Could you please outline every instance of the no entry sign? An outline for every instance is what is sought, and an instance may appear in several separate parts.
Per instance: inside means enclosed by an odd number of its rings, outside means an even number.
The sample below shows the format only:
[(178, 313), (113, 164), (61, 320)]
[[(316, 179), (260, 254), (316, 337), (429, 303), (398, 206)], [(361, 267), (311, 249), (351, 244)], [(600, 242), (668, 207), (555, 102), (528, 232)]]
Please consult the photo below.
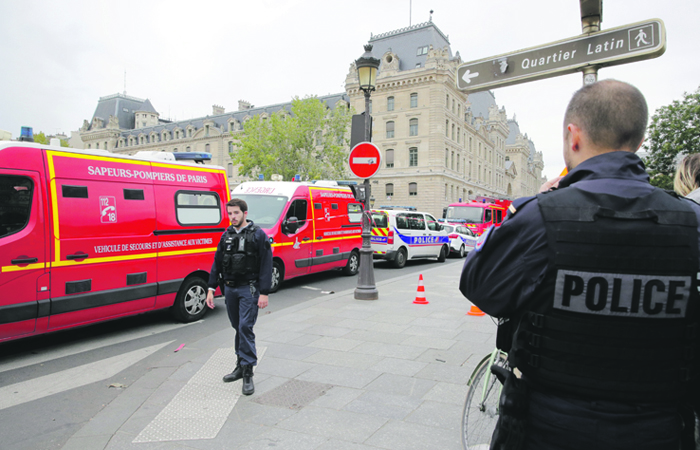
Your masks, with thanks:
[(369, 178), (375, 174), (379, 168), (381, 163), (381, 154), (379, 150), (374, 144), (367, 142), (362, 142), (358, 144), (351, 150), (349, 158), (349, 166), (354, 175), (360, 178)]

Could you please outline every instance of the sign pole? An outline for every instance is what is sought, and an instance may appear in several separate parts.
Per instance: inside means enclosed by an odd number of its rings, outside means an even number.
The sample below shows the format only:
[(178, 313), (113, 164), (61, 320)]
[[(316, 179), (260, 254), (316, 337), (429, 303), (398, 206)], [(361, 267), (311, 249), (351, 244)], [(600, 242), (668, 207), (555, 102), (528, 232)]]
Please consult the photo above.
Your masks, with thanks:
[[(373, 251), (371, 247), (371, 214), (369, 207), (371, 189), (369, 177), (364, 179), (364, 203), (362, 225), (362, 246), (360, 250), (360, 261), (358, 283), (354, 293), (354, 298), (360, 300), (378, 300), (378, 291), (376, 287), (373, 266)], [(365, 142), (370, 142), (371, 137), (370, 133), (371, 119), (369, 110), (370, 100), (370, 90), (364, 91), (365, 97)]]
[[(582, 34), (587, 34), (600, 31), (601, 30), (602, 14), (602, 0), (580, 0), (580, 5), (582, 29)], [(583, 74), (583, 84), (588, 85), (597, 82), (598, 78), (598, 72), (599, 66), (593, 65), (584, 68), (582, 72)]]

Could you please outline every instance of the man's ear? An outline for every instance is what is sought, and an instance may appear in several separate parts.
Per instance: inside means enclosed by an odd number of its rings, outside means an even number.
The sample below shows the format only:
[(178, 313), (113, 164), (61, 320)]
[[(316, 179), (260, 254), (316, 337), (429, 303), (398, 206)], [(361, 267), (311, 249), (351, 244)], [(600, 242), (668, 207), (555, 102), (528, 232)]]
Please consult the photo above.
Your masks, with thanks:
[(571, 123), (567, 125), (568, 136), (567, 140), (567, 144), (570, 150), (574, 152), (579, 152), (581, 148), (582, 138), (582, 131), (579, 127)]

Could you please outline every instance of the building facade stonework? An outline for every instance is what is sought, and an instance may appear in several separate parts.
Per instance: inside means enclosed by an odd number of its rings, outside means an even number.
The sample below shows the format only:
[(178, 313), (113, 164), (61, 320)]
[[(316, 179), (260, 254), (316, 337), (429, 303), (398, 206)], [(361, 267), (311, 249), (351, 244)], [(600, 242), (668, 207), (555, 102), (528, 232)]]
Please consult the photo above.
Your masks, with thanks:
[[(443, 208), (451, 203), (473, 199), (477, 196), (509, 198), (536, 194), (542, 182), (542, 153), (535, 151), (533, 142), (521, 134), (516, 122), (507, 118), (505, 109), (497, 106), (492, 92), (475, 93), (468, 96), (456, 88), (457, 67), (462, 63), (459, 53), (453, 55), (448, 39), (431, 21), (371, 37), (373, 56), (381, 60), (375, 90), (372, 94), (373, 142), (382, 152), (382, 166), (372, 180), (372, 195), (374, 207), (387, 206), (411, 206), (441, 216)], [(346, 77), (346, 90), (352, 106), (358, 111), (364, 110), (364, 93), (360, 90), (356, 69), (353, 62)]]

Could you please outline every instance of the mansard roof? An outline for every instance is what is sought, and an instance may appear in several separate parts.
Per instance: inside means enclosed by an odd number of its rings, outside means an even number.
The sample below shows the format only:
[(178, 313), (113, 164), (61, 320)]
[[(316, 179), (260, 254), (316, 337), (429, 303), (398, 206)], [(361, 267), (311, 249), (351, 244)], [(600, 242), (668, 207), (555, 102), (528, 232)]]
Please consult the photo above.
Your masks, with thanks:
[(470, 105), (469, 108), (473, 114), (473, 118), (476, 118), (480, 116), (485, 120), (489, 120), (489, 108), (492, 106), (497, 106), (494, 93), (491, 91), (483, 91), (469, 94), (467, 100)]
[[(511, 119), (508, 119), (509, 134), (506, 140), (506, 145), (514, 145), (516, 141), (518, 135), (522, 134), (521, 133), (518, 123), (515, 118)], [(525, 137), (527, 140), (529, 150), (528, 159), (529, 162), (532, 162), (536, 153), (536, 149), (535, 145), (532, 140), (525, 135)]]
[[(118, 119), (119, 129), (133, 129), (135, 126), (135, 111), (141, 111), (156, 112), (149, 101), (118, 93), (110, 96), (100, 97), (95, 111), (92, 118), (98, 118), (102, 119), (105, 125), (108, 121), (110, 116), (114, 116)], [(143, 109), (145, 103), (147, 107), (151, 109)], [(92, 129), (92, 120), (89, 128)]]
[[(238, 111), (230, 112), (218, 115), (214, 115), (178, 121), (168, 122), (162, 121), (158, 126), (147, 127), (136, 129), (122, 129), (121, 135), (124, 137), (131, 135), (146, 134), (153, 132), (172, 131), (178, 128), (185, 129), (189, 126), (199, 129), (203, 127), (205, 122), (209, 123), (213, 122), (215, 127), (224, 127), (226, 130), (230, 120), (241, 122), (248, 116), (252, 117), (261, 114), (265, 114), (270, 115), (281, 110), (285, 110), (291, 113), (291, 102), (283, 103), (254, 108)], [(320, 96), (317, 98), (333, 111), (339, 101), (344, 101), (349, 104), (349, 97), (344, 93)]]
[(392, 31), (370, 36), (369, 43), (373, 45), (372, 55), (376, 58), (381, 59), (386, 52), (390, 51), (398, 56), (400, 62), (399, 71), (414, 69), (419, 62), (423, 68), (427, 58), (427, 54), (417, 55), (419, 48), (432, 45), (433, 49), (441, 49), (447, 46), (449, 51), (449, 56), (452, 60), (452, 54), (448, 37), (444, 35), (432, 21), (422, 23)]
[(158, 114), (158, 113), (148, 99), (146, 99), (142, 104), (140, 108), (136, 110), (138, 111), (143, 112), (146, 112)]

